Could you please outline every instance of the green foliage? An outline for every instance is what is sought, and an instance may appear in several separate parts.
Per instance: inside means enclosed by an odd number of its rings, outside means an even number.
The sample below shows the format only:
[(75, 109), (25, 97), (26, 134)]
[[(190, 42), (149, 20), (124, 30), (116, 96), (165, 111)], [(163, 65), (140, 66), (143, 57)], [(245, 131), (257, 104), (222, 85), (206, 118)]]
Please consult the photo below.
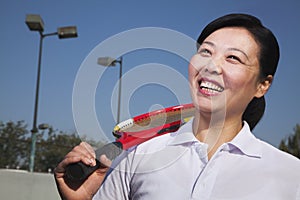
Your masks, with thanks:
[[(31, 132), (27, 130), (27, 126), (24, 121), (19, 121), (15, 123), (11, 122), (4, 123), (0, 121), (0, 168), (9, 168), (14, 169), (18, 168), (28, 170), (29, 168), (29, 162), (31, 147)], [(40, 131), (37, 135), (35, 159), (34, 171), (43, 172), (48, 172), (49, 169), (53, 170), (56, 166), (73, 147), (79, 144), (81, 140), (76, 133), (67, 133), (49, 128), (48, 130)], [(87, 141), (89, 143), (96, 146), (103, 145), (101, 142)]]
[(0, 167), (3, 168), (9, 167), (10, 168), (15, 168), (19, 166), (21, 166), (25, 163), (29, 163), (28, 162), (29, 157), (27, 156), (29, 151), (29, 146), (28, 135), (29, 133), (27, 129), (26, 130), (27, 126), (23, 121), (19, 121), (15, 123), (13, 122), (8, 122), (5, 124), (2, 122), (0, 122), (0, 144), (1, 142), (0, 149)]
[(74, 133), (73, 134), (69, 134), (61, 132), (57, 133), (51, 129), (50, 129), (47, 137), (40, 138), (37, 142), (36, 146), (35, 163), (35, 171), (38, 171), (45, 172), (49, 169), (53, 170), (56, 166), (73, 147), (77, 145), (81, 142), (80, 138)]
[(297, 157), (300, 158), (300, 126), (298, 123), (294, 128), (294, 133), (289, 136), (288, 138), (281, 140), (279, 147), (279, 149), (280, 149)]

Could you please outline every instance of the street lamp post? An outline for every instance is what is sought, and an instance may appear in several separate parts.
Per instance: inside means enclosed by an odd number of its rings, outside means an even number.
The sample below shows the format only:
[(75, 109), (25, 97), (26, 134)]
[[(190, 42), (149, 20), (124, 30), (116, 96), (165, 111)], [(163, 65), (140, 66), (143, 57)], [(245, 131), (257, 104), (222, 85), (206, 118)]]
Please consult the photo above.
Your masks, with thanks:
[(119, 60), (118, 60), (114, 58), (108, 57), (101, 57), (99, 58), (98, 59), (98, 64), (104, 66), (108, 67), (113, 66), (115, 66), (117, 62), (118, 63), (120, 64), (119, 74), (119, 78), (118, 95), (118, 99), (117, 116), (117, 125), (120, 121), (121, 97), (122, 79), (122, 67), (123, 59), (121, 56)]
[(43, 46), (43, 39), (48, 36), (58, 35), (59, 39), (70, 38), (78, 37), (77, 36), (77, 30), (76, 26), (63, 27), (59, 27), (56, 32), (44, 34), (43, 32), (44, 30), (44, 24), (42, 18), (38, 15), (28, 15), (27, 14), (25, 23), (27, 24), (28, 28), (32, 31), (38, 31), (40, 36), (39, 49), (38, 61), (37, 78), (36, 83), (35, 102), (34, 107), (33, 126), (31, 131), (32, 135), (31, 150), (30, 158), (29, 171), (32, 172), (34, 171), (34, 161), (35, 157), (36, 141), (36, 134), (38, 133), (37, 122), (38, 107), (39, 95), (40, 78), (41, 68), (42, 48)]

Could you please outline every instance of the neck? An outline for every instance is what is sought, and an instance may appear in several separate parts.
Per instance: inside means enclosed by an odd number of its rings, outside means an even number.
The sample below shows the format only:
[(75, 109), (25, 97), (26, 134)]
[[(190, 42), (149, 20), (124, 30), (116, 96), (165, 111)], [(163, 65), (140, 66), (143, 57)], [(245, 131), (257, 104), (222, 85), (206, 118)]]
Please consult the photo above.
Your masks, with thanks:
[(229, 118), (228, 115), (221, 119), (213, 119), (212, 116), (202, 115), (200, 113), (196, 113), (195, 116), (193, 123), (193, 131), (196, 138), (201, 142), (208, 144), (208, 158), (209, 160), (221, 145), (232, 140), (238, 133), (241, 130), (242, 126), (242, 122), (241, 117), (233, 117)]

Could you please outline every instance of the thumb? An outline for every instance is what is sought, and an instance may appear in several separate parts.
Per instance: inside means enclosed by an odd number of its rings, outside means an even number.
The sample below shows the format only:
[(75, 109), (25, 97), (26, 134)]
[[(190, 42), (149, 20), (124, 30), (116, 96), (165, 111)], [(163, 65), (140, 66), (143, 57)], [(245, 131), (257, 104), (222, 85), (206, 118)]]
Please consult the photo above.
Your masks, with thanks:
[(104, 154), (100, 156), (100, 161), (99, 159), (100, 163), (104, 166), (102, 167), (110, 167), (112, 163), (112, 162), (109, 158), (108, 160), (107, 156)]

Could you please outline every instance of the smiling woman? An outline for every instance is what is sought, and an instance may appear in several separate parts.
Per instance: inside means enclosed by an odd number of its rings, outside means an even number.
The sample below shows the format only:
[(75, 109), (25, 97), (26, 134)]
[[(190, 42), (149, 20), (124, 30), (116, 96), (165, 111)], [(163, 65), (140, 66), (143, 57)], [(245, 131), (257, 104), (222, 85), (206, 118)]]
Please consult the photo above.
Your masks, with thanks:
[[(189, 75), (191, 86), (191, 90), (193, 101), (199, 106), (199, 111), (217, 112), (218, 108), (205, 107), (205, 103), (217, 106), (222, 110), (226, 109), (226, 120), (233, 121), (238, 121), (236, 120), (231, 120), (231, 117), (241, 118), (241, 116), (246, 107), (253, 97), (259, 98), (264, 95), (270, 85), (270, 82), (262, 82), (268, 86), (264, 88), (264, 91), (258, 90), (261, 87), (258, 81), (259, 69), (259, 63), (257, 58), (257, 54), (259, 48), (252, 36), (245, 28), (223, 28), (214, 32), (206, 38), (199, 48), (199, 53), (192, 58), (189, 67)], [(220, 103), (224, 101), (224, 105)], [(233, 117), (229, 115), (233, 113)], [(219, 87), (219, 90), (214, 89)], [(206, 86), (212, 86), (209, 88)]]
[(128, 199), (132, 200), (147, 199), (273, 199), (300, 199), (300, 161), (296, 158), (277, 149), (255, 137), (251, 131), (259, 120), (263, 113), (265, 104), (264, 96), (267, 92), (271, 84), (276, 70), (279, 57), (279, 49), (277, 41), (272, 32), (263, 26), (259, 19), (253, 16), (242, 14), (231, 14), (219, 18), (207, 25), (198, 38), (198, 52), (191, 58), (188, 68), (189, 73), (190, 91), (195, 109), (194, 118), (184, 125), (176, 132), (157, 137), (128, 150), (111, 163), (103, 154), (99, 160), (106, 165), (99, 168), (81, 185), (74, 183), (66, 183), (65, 174), (66, 165), (80, 161), (91, 166), (95, 165), (95, 154), (92, 148), (87, 143), (82, 143), (73, 149), (57, 167), (55, 171), (56, 183), (63, 199)]

